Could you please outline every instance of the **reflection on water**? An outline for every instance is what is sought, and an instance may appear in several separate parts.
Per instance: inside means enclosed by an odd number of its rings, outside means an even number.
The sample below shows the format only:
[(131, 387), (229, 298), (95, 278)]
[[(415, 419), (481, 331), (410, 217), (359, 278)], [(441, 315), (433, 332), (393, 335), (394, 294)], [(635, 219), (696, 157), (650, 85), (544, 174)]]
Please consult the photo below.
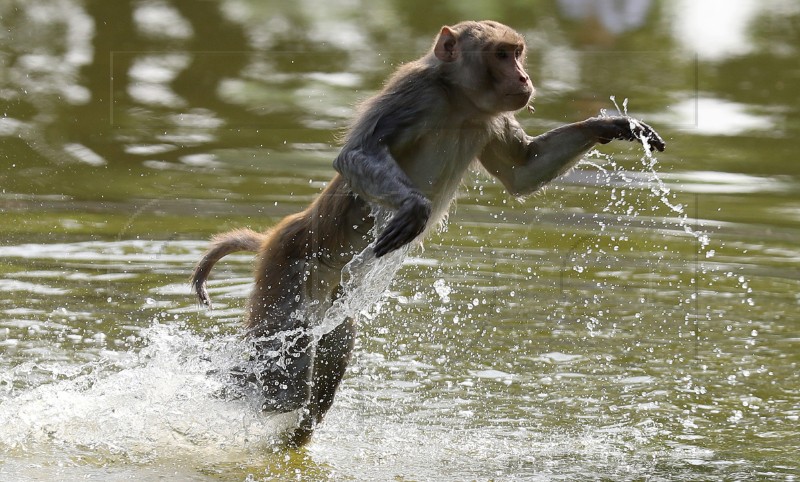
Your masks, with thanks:
[(767, 136), (776, 135), (779, 128), (778, 118), (771, 114), (748, 112), (748, 106), (718, 99), (699, 97), (680, 101), (669, 110), (662, 115), (657, 115), (656, 118), (680, 127), (696, 134), (722, 136), (735, 136), (754, 131), (763, 131)]
[[(476, 5), (384, 1), (363, 5), (240, 1), (176, 2), (171, 1), (6, 2), (0, 6), (0, 65), (0, 221), (4, 234), (0, 256), (0, 479), (101, 479), (274, 480), (413, 480), (750, 479), (789, 480), (800, 475), (796, 455), (800, 448), (800, 320), (800, 169), (792, 153), (798, 128), (798, 71), (786, 67), (796, 55), (798, 11), (793, 2), (548, 2), (531, 9), (524, 1)], [(223, 374), (245, 356), (238, 329), (251, 279), (251, 257), (235, 254), (218, 266), (209, 288), (217, 304), (213, 312), (200, 311), (189, 294), (188, 275), (211, 233), (242, 225), (263, 229), (307, 204), (331, 177), (337, 136), (357, 101), (376, 89), (393, 66), (419, 55), (439, 27), (466, 18), (496, 18), (523, 31), (531, 44), (530, 71), (539, 88), (536, 116), (519, 116), (531, 133), (613, 108), (608, 97), (630, 98), (633, 114), (655, 124), (670, 146), (654, 165), (626, 146), (605, 148), (544, 193), (518, 202), (504, 194), (500, 185), (476, 173), (465, 183), (447, 228), (410, 254), (376, 308), (361, 314), (359, 347), (334, 408), (309, 448), (290, 452), (272, 442), (283, 420), (261, 416), (255, 394), (231, 391)]]

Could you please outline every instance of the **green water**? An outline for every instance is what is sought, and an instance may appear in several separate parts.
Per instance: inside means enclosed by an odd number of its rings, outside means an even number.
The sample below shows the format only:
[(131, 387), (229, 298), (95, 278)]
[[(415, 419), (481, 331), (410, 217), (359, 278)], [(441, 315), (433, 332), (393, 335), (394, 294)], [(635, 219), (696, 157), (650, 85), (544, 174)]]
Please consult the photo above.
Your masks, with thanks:
[[(629, 1), (627, 11), (570, 10), (581, 2), (441, 2), (87, 1), (0, 2), (0, 310), (0, 479), (7, 480), (462, 480), (796, 480), (800, 475), (800, 173), (793, 144), (800, 131), (799, 7), (792, 1)], [(529, 41), (528, 69), (537, 88), (536, 113), (518, 115), (530, 134), (590, 116), (628, 97), (628, 111), (654, 125), (669, 144), (652, 167), (637, 147), (612, 142), (575, 171), (542, 193), (518, 201), (480, 172), (466, 179), (446, 228), (409, 257), (379, 305), (363, 315), (355, 358), (332, 411), (310, 446), (295, 452), (273, 445), (276, 419), (259, 414), (257, 397), (227, 398), (218, 370), (235, 365), (244, 348), (237, 334), (251, 278), (251, 258), (234, 254), (216, 267), (210, 287), (216, 310), (202, 311), (189, 294), (188, 277), (211, 234), (242, 225), (261, 230), (305, 206), (331, 177), (337, 139), (357, 102), (376, 90), (393, 67), (422, 54), (441, 25), (488, 17), (516, 27)]]

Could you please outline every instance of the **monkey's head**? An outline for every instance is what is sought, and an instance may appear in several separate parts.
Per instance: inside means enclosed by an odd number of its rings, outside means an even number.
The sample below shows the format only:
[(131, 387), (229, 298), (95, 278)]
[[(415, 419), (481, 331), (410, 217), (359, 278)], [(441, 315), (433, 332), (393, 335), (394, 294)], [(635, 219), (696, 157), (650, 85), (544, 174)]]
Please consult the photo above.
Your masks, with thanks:
[(468, 21), (451, 26), (443, 26), (433, 47), (433, 55), (440, 61), (449, 81), (466, 95), (478, 109), (490, 114), (520, 110), (528, 104), (535, 90), (523, 66), (525, 58), (525, 42), (523, 37), (511, 28), (497, 22), (491, 21), (474, 22)]

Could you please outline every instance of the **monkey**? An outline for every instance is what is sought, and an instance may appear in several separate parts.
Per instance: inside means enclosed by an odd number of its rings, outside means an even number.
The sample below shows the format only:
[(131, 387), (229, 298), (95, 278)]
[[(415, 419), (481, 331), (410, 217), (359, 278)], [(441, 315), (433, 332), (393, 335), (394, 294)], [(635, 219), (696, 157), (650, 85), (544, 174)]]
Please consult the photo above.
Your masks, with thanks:
[[(371, 251), (378, 260), (399, 249), (417, 244), (446, 214), (465, 173), (474, 164), (498, 179), (511, 196), (532, 194), (574, 166), (593, 147), (616, 139), (642, 142), (651, 150), (664, 151), (665, 143), (651, 126), (626, 116), (601, 116), (562, 126), (534, 137), (527, 135), (514, 114), (529, 105), (535, 89), (524, 67), (526, 51), (525, 39), (510, 27), (495, 21), (467, 21), (441, 28), (427, 54), (398, 68), (377, 94), (362, 103), (349, 126), (333, 166), (337, 173), (307, 209), (287, 217), (265, 233), (241, 228), (212, 238), (211, 246), (194, 269), (191, 284), (201, 304), (212, 307), (205, 283), (214, 264), (230, 252), (243, 251), (255, 252), (255, 282), (246, 309), (246, 334), (252, 341), (256, 355), (255, 375), (264, 397), (263, 410), (270, 412), (298, 412), (297, 425), (287, 434), (288, 443), (297, 447), (306, 443), (331, 406), (352, 354), (356, 335), (356, 322), (349, 317), (325, 334), (315, 337), (311, 330), (333, 303), (347, 295), (342, 283), (342, 270), (357, 255)], [(376, 207), (392, 214), (380, 227), (373, 211)]]

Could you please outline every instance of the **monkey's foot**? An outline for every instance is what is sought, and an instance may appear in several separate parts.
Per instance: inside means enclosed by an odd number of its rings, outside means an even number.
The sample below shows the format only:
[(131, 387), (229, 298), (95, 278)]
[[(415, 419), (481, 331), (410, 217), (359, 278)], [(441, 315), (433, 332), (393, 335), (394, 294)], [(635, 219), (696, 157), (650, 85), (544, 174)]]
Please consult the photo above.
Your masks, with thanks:
[(311, 394), (310, 377), (311, 358), (305, 353), (294, 353), (288, 357), (288, 363), (280, 363), (276, 360), (263, 360), (259, 363), (260, 369), (257, 374), (265, 400), (262, 406), (262, 410), (283, 413), (296, 410), (304, 406), (307, 402)]
[(288, 385), (283, 383), (272, 386), (273, 381), (269, 381), (270, 385), (263, 385), (263, 392), (265, 400), (261, 407), (263, 411), (282, 413), (290, 412), (301, 408), (306, 404), (309, 393), (308, 386), (301, 387)]

